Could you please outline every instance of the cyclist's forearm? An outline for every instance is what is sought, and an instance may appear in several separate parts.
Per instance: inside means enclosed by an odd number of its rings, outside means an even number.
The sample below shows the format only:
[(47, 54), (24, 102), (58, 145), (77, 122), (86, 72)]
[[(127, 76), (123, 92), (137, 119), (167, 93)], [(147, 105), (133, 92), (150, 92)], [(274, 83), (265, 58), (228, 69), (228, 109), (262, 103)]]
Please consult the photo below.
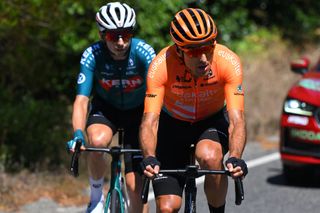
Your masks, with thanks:
[(84, 130), (85, 128), (87, 115), (88, 101), (89, 101), (88, 97), (81, 96), (77, 96), (75, 101), (73, 105), (72, 122), (73, 127), (74, 131), (78, 129)]
[(140, 128), (140, 135), (139, 133), (140, 139), (140, 144), (143, 154), (144, 157), (151, 156), (155, 156), (157, 140), (158, 122), (159, 116), (152, 113), (146, 113), (143, 115), (142, 122)]
[(232, 157), (241, 158), (246, 142), (246, 128), (243, 111), (242, 113), (235, 115), (237, 116), (231, 116), (229, 128), (229, 156)]

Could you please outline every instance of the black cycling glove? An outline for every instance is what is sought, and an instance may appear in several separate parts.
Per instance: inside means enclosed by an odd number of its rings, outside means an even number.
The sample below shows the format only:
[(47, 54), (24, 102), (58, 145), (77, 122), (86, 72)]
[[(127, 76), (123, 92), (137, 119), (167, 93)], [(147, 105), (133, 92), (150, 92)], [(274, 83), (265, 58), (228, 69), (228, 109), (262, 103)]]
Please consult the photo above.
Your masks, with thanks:
[(152, 156), (148, 156), (148, 157), (143, 159), (140, 164), (142, 171), (144, 171), (148, 165), (149, 165), (154, 168), (157, 164), (159, 166), (161, 165), (159, 161), (158, 161), (156, 157)]
[(232, 167), (235, 167), (240, 166), (243, 172), (243, 176), (246, 176), (248, 173), (248, 169), (247, 165), (244, 160), (234, 157), (229, 158), (226, 162), (226, 165), (230, 163), (234, 166)]

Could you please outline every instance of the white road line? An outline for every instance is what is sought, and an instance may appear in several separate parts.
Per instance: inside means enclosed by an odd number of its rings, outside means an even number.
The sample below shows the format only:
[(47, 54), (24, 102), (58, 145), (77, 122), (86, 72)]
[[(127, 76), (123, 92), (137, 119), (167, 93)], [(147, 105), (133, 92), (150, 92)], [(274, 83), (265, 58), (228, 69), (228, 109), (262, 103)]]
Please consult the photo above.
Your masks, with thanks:
[(247, 164), (248, 168), (253, 168), (261, 165), (266, 164), (273, 161), (280, 159), (280, 154), (279, 152), (275, 152), (275, 153), (270, 154), (259, 158), (248, 161)]
[[(253, 168), (261, 165), (266, 164), (273, 161), (280, 159), (280, 155), (279, 152), (275, 152), (252, 160), (246, 161), (248, 168)], [(151, 201), (149, 200), (154, 200), (154, 194), (152, 190), (150, 193), (149, 191), (148, 200)], [(197, 185), (203, 183), (204, 181), (204, 176), (203, 176), (197, 179)]]

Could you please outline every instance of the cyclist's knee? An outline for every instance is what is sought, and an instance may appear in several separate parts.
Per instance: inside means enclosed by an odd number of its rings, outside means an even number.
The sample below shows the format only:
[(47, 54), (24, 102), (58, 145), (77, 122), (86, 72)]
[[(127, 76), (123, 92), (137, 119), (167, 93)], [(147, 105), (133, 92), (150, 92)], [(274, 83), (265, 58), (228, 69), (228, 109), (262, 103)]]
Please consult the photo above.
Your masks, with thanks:
[(175, 213), (179, 211), (179, 208), (174, 208), (173, 206), (167, 205), (163, 205), (159, 206), (159, 211), (162, 213)]
[(176, 197), (177, 196), (161, 196), (161, 197), (157, 199), (157, 206), (158, 210), (162, 213), (173, 213), (178, 212), (181, 206), (181, 199)]
[(90, 145), (96, 147), (105, 147), (111, 142), (112, 136), (113, 136), (112, 131), (109, 127), (105, 126), (104, 127), (88, 128), (88, 134)]
[(213, 169), (217, 169), (221, 167), (223, 160), (223, 154), (221, 150), (217, 148), (215, 149), (204, 149), (199, 152), (198, 151), (197, 159), (202, 168)]

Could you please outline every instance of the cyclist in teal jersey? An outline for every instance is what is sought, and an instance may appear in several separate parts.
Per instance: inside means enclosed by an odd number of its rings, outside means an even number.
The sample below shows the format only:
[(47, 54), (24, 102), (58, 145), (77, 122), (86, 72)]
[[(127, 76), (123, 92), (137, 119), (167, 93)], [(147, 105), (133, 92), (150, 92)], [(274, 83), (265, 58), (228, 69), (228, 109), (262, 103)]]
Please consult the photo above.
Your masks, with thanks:
[[(72, 140), (67, 143), (69, 150), (73, 151), (76, 139), (81, 139), (85, 145), (85, 129), (87, 134), (87, 138), (90, 146), (99, 147), (105, 147), (109, 145), (118, 128), (124, 128), (124, 142), (125, 148), (139, 148), (138, 135), (139, 127), (143, 111), (143, 104), (146, 87), (146, 76), (148, 68), (155, 55), (154, 49), (142, 40), (133, 37), (134, 26), (136, 22), (134, 10), (126, 4), (117, 2), (111, 2), (100, 8), (96, 15), (96, 21), (98, 25), (101, 40), (93, 44), (84, 51), (80, 63), (80, 71), (77, 83), (77, 94), (73, 106), (72, 122), (74, 131), (74, 136)], [(102, 153), (97, 153), (93, 152), (88, 154), (88, 160), (89, 178), (91, 193), (90, 202), (86, 212), (103, 212), (103, 203), (104, 197), (102, 189), (106, 163)], [(143, 156), (125, 156), (125, 168), (127, 189), (130, 201), (129, 212), (147, 212), (149, 207), (143, 206), (140, 199), (141, 177), (138, 170), (140, 169), (139, 164)], [(90, 102), (90, 95), (92, 98)]]

